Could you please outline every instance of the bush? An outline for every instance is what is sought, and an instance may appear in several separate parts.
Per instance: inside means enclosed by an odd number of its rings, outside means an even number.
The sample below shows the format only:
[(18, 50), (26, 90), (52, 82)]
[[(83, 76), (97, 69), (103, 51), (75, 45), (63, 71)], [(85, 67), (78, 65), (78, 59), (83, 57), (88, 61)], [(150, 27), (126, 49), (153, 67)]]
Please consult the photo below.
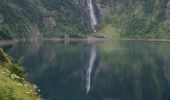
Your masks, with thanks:
[(12, 60), (8, 57), (8, 55), (4, 53), (2, 49), (0, 49), (0, 61), (1, 63), (5, 63), (12, 64)]
[(122, 27), (123, 27), (123, 29), (125, 36), (134, 36), (132, 37), (138, 36), (147, 37), (148, 34), (154, 34), (156, 33), (158, 28), (158, 24), (157, 21), (151, 19), (146, 17), (139, 17), (133, 16), (135, 17), (132, 17), (126, 21), (125, 22)]
[(5, 27), (6, 26), (1, 26), (0, 29), (0, 39), (12, 39), (12, 36), (10, 31), (9, 28)]
[(7, 67), (12, 74), (15, 74), (20, 77), (23, 78), (25, 77), (25, 71), (24, 71), (22, 66), (23, 62), (23, 59), (20, 59), (17, 64), (15, 64), (11, 61), (13, 61), (11, 57), (10, 57), (6, 54), (4, 53), (2, 49), (0, 49), (0, 61), (2, 65), (3, 63), (3, 66)]
[(157, 34), (157, 38), (163, 38), (170, 39), (170, 27), (169, 29), (170, 24), (170, 20), (163, 22), (159, 24), (159, 28)]
[(23, 66), (21, 66), (17, 64), (13, 64), (9, 66), (11, 67), (9, 69), (11, 73), (16, 75), (20, 77), (20, 78), (24, 78), (25, 76), (25, 72), (22, 67)]
[[(158, 30), (159, 26), (159, 22), (156, 21), (158, 20), (152, 19), (149, 17), (141, 17), (133, 15), (121, 14), (123, 15), (117, 16), (113, 16), (107, 17), (103, 26), (105, 26), (102, 28), (106, 28), (107, 25), (110, 25), (112, 28), (112, 32), (110, 31), (109, 33), (113, 33), (110, 35), (116, 36), (114, 35), (112, 34), (117, 34), (122, 37), (139, 38), (139, 37), (142, 38), (148, 38), (155, 37), (156, 34)], [(108, 33), (104, 33), (107, 34), (108, 34)]]

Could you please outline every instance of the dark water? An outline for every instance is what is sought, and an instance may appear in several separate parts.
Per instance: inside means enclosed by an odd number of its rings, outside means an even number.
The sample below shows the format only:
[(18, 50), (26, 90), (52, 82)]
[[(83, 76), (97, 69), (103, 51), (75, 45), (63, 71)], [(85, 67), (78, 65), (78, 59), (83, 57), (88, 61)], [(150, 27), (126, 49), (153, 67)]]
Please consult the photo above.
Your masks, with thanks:
[(31, 83), (35, 83), (41, 90), (40, 95), (46, 100), (170, 100), (170, 42), (154, 42), (120, 41), (115, 41), (111, 42), (90, 43), (84, 42), (73, 42), (69, 43), (59, 42), (43, 42), (21, 43), (11, 46), (3, 46), (4, 50), (13, 57), (17, 59), (20, 57), (24, 57), (25, 65), (25, 69), (28, 73), (28, 79)]

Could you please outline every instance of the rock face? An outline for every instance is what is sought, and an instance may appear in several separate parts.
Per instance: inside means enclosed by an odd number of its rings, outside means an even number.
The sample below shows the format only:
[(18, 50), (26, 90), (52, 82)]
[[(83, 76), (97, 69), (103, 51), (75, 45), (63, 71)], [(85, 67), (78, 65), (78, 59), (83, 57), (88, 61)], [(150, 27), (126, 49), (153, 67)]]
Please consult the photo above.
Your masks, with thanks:
[(52, 29), (56, 26), (56, 22), (54, 18), (52, 17), (47, 17), (43, 18), (43, 24), (45, 28), (49, 28)]
[(108, 15), (113, 14), (113, 8), (114, 2), (113, 4), (112, 0), (110, 4), (104, 4), (100, 1), (102, 0), (96, 0), (97, 5), (99, 10), (100, 10), (100, 15), (101, 13), (102, 17), (104, 17)]
[(0, 24), (2, 24), (4, 19), (3, 13), (2, 15), (0, 12)]
[(31, 39), (38, 39), (40, 36), (40, 32), (38, 26), (39, 25), (30, 24), (32, 25), (28, 25), (27, 30), (31, 35), (30, 36)]
[(167, 4), (167, 7), (165, 13), (165, 18), (166, 20), (170, 19), (170, 0), (169, 0)]

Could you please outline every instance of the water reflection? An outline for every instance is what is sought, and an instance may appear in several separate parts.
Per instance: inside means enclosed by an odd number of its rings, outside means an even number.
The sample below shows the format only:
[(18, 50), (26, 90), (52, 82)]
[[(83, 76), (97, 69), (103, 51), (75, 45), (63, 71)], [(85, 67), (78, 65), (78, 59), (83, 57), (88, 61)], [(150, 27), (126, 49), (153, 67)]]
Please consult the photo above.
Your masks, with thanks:
[(125, 41), (121, 41), (94, 43), (77, 42), (66, 44), (62, 43), (50, 42), (45, 42), (41, 42), (33, 43), (20, 43), (16, 45), (12, 46), (3, 47), (9, 54), (15, 58), (24, 57), (25, 61), (25, 68), (28, 73), (28, 80), (33, 83), (37, 84), (41, 90), (41, 94), (44, 99), (55, 100), (169, 100), (170, 98), (170, 47), (169, 42), (143, 42)]
[(91, 86), (91, 78), (92, 72), (96, 58), (96, 48), (94, 45), (91, 50), (90, 57), (89, 64), (86, 75), (86, 88), (87, 94), (90, 90)]

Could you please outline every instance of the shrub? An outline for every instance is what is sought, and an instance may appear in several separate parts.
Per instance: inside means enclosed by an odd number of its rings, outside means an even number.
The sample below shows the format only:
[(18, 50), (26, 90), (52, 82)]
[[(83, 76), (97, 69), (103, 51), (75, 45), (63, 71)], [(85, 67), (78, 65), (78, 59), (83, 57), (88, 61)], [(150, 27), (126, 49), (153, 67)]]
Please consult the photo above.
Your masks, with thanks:
[(23, 59), (20, 59), (17, 64), (15, 64), (12, 62), (12, 58), (8, 56), (8, 55), (4, 53), (2, 49), (0, 49), (0, 59), (1, 65), (2, 63), (4, 67), (7, 67), (12, 74), (15, 74), (20, 77), (23, 78), (25, 77), (25, 71), (24, 71), (22, 66), (23, 62)]
[(4, 27), (6, 26), (1, 26), (0, 29), (0, 39), (12, 39), (11, 33), (9, 29), (10, 28)]
[(4, 53), (2, 49), (0, 49), (0, 61), (1, 63), (5, 63), (12, 64), (12, 60), (8, 57), (8, 55)]
[(170, 20), (163, 22), (159, 24), (159, 28), (157, 34), (157, 38), (165, 38), (169, 39), (170, 37), (170, 27), (169, 29), (170, 24)]

